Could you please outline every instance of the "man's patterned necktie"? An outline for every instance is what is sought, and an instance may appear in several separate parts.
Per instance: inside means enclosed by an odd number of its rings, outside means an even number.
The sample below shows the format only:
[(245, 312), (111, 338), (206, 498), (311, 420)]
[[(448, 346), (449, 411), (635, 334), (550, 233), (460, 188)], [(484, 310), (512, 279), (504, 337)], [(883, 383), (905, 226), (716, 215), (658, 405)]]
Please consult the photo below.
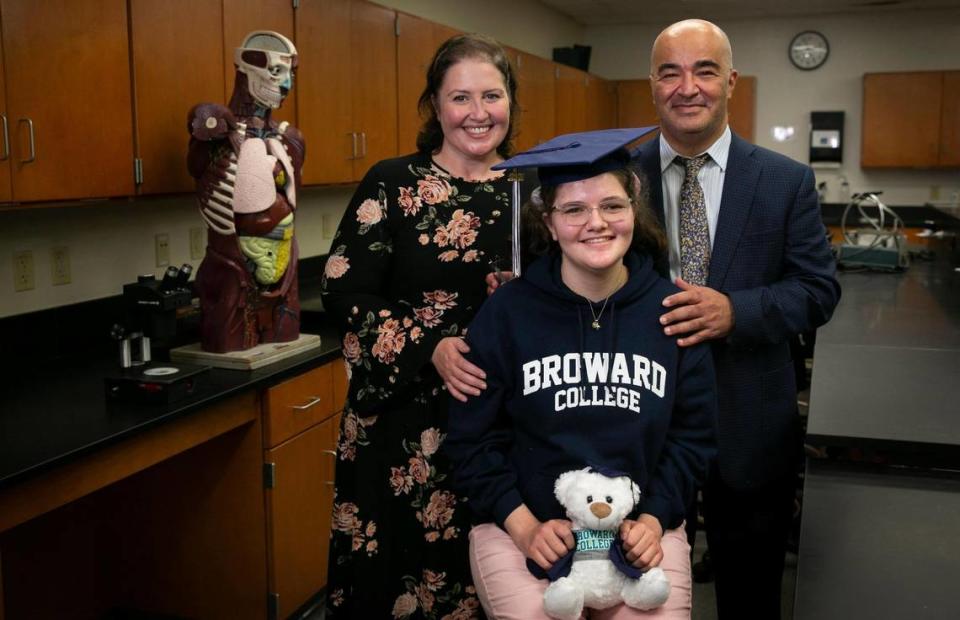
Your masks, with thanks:
[(680, 189), (679, 212), (679, 235), (681, 275), (686, 282), (701, 286), (706, 284), (711, 251), (708, 219), (703, 191), (697, 177), (699, 172), (710, 156), (706, 153), (694, 158), (677, 157), (675, 161), (685, 168), (685, 177)]

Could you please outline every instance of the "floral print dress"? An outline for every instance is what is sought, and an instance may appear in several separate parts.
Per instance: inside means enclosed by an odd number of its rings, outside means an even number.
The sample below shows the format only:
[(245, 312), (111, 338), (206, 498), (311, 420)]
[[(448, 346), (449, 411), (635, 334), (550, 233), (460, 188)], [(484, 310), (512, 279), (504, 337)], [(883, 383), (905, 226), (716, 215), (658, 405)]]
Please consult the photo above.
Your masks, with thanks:
[(329, 618), (410, 618), (463, 619), (483, 616), (470, 575), (467, 536), (470, 524), (467, 503), (449, 488), (449, 463), (440, 448), (445, 437), (448, 395), (430, 360), (435, 347), (442, 337), (462, 335), (485, 297), (485, 278), (492, 260), (500, 259), (509, 270), (511, 182), (504, 177), (485, 182), (470, 182), (450, 176), (426, 155), (419, 154), (378, 162), (360, 183), (335, 235), (324, 273), (323, 305), (341, 328), (343, 353), (351, 383), (339, 434), (327, 604)]

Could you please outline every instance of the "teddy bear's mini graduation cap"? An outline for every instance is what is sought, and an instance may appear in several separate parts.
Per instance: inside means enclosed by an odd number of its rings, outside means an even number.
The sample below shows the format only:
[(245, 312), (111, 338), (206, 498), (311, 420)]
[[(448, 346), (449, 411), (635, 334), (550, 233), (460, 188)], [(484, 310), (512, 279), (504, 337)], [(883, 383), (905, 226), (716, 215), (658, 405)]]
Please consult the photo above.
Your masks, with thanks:
[[(492, 167), (495, 171), (526, 168), (536, 168), (541, 185), (556, 186), (560, 184), (582, 180), (623, 167), (631, 158), (626, 146), (656, 129), (656, 126), (638, 128), (622, 128), (566, 134), (554, 138)], [(520, 220), (519, 181), (514, 179), (512, 200), (513, 216), (513, 262), (512, 266), (515, 276), (520, 274), (519, 224)]]

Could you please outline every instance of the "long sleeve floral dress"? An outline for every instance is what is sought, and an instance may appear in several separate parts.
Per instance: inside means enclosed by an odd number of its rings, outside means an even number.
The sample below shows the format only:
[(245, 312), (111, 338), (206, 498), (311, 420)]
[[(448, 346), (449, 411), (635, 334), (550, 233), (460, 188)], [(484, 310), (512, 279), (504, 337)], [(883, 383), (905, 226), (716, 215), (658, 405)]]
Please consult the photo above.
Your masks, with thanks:
[(325, 270), (323, 302), (341, 329), (343, 354), (350, 378), (349, 396), (343, 412), (339, 439), (328, 589), (328, 618), (473, 618), (483, 615), (470, 576), (468, 557), (469, 516), (466, 502), (449, 488), (449, 463), (439, 448), (445, 438), (448, 395), (430, 360), (435, 347), (442, 337), (462, 335), (486, 296), (484, 279), (494, 258), (509, 261), (511, 182), (505, 177), (485, 182), (470, 182), (450, 176), (426, 155), (418, 154), (376, 163), (360, 184), (340, 224)]

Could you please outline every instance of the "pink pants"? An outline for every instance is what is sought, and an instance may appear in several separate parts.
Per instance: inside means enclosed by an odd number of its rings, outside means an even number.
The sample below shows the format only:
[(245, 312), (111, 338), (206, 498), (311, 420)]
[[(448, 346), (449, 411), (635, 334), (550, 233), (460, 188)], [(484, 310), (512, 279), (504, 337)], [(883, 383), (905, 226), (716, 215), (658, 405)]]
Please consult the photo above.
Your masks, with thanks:
[[(527, 569), (524, 556), (506, 532), (493, 523), (475, 526), (469, 533), (471, 570), (479, 598), (487, 615), (494, 620), (550, 620), (543, 610), (542, 597), (549, 581), (536, 579)], [(623, 620), (636, 618), (649, 619), (689, 619), (691, 615), (692, 589), (690, 566), (690, 550), (683, 527), (665, 532), (661, 542), (664, 557), (660, 565), (671, 582), (671, 591), (667, 602), (659, 608), (649, 611), (640, 611), (621, 604), (605, 610), (584, 610), (584, 616), (594, 620)]]

